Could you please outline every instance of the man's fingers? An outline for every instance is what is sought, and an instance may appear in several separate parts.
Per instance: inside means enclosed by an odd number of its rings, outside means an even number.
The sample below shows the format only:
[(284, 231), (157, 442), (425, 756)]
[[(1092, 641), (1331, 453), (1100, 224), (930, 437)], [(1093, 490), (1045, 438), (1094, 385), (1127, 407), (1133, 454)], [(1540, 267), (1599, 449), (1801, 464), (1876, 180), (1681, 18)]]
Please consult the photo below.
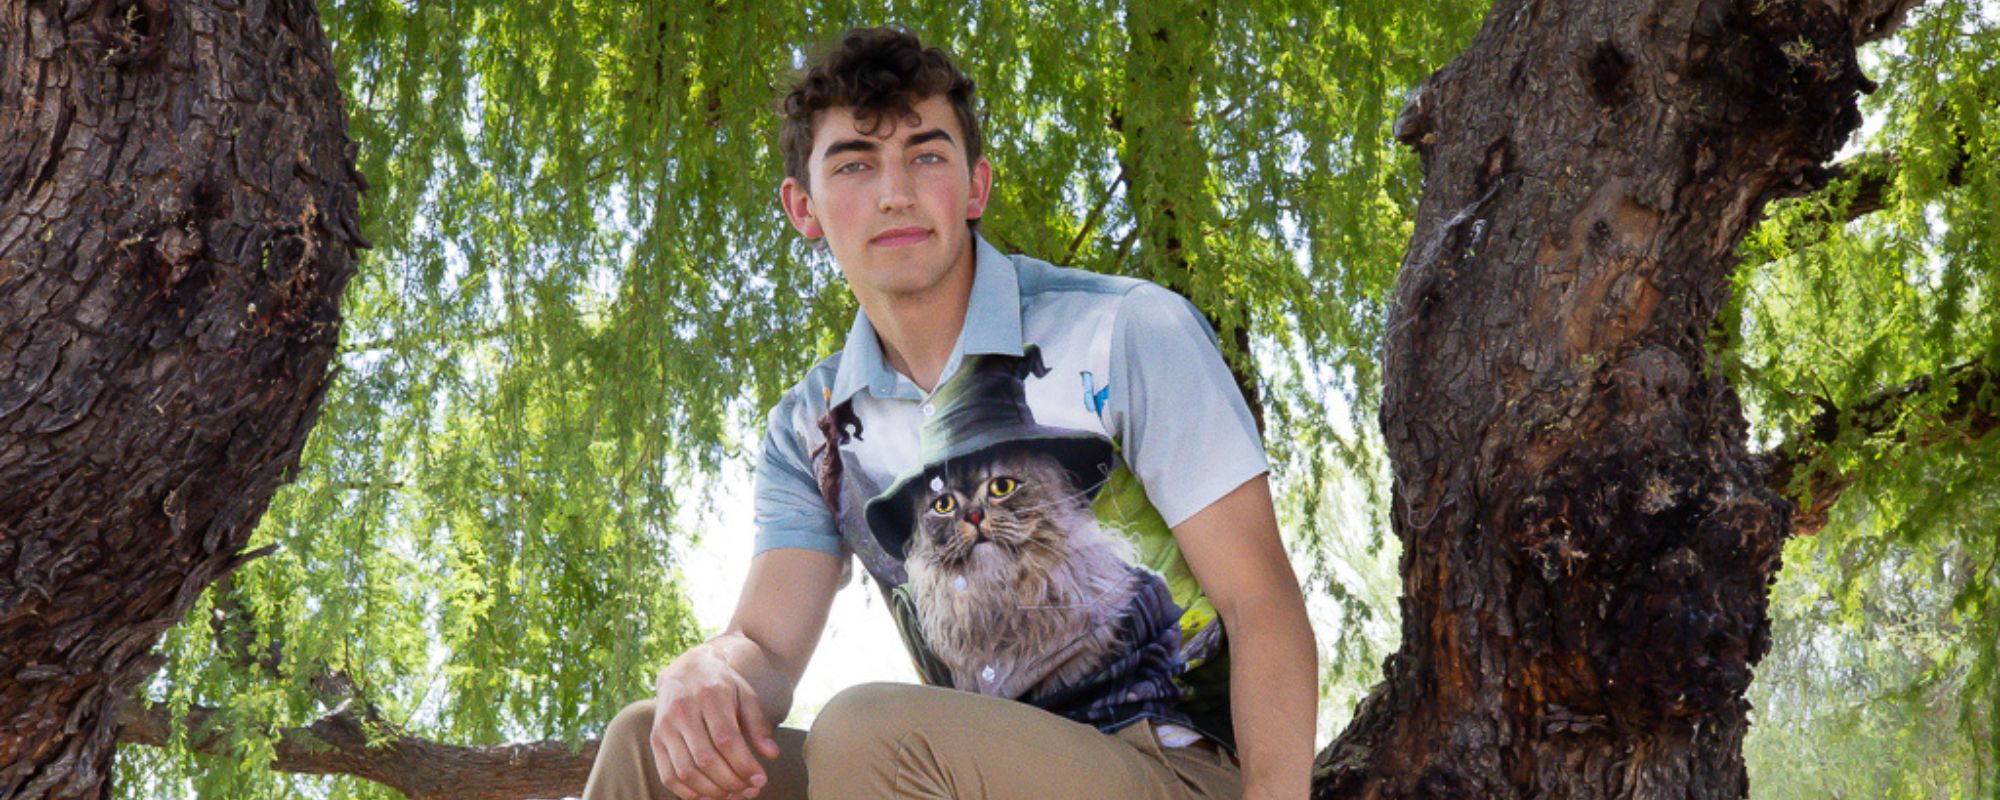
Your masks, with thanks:
[(660, 783), (677, 798), (697, 800), (703, 796), (680, 779), (680, 771), (674, 764), (688, 760), (688, 755), (675, 750), (686, 750), (686, 746), (680, 742), (680, 735), (670, 728), (654, 728), (652, 735), (652, 767), (655, 772), (660, 772)]
[(680, 738), (680, 744), (668, 748), (672, 762), (671, 769), (675, 778), (667, 783), (667, 788), (677, 796), (689, 800), (700, 798), (725, 798), (732, 792), (718, 785), (699, 768), (695, 754), (686, 737), (677, 732), (669, 731), (666, 736)]
[[(656, 710), (654, 722), (647, 740), (654, 759), (655, 770), (661, 782), (669, 788), (674, 789), (675, 777), (672, 766), (672, 760), (667, 742), (671, 739), (677, 740), (671, 729), (666, 726), (660, 712)], [(676, 796), (681, 793), (676, 789)]]
[(690, 763), (684, 740), (672, 728), (656, 728), (651, 742), (657, 771), (664, 786), (676, 797), (686, 800), (703, 800), (707, 798), (720, 798), (727, 795), (712, 785), (702, 786), (705, 781), (685, 766)]
[(748, 781), (735, 776), (731, 768), (709, 741), (709, 734), (704, 726), (697, 724), (680, 732), (685, 743), (686, 764), (676, 764), (683, 780), (703, 796), (719, 798), (732, 796), (749, 787)]
[(766, 759), (776, 759), (779, 755), (779, 749), (775, 740), (773, 727), (767, 719), (761, 706), (754, 692), (745, 687), (737, 693), (737, 718), (743, 734), (748, 737), (759, 753)]
[(746, 739), (746, 731), (741, 729), (735, 710), (719, 702), (715, 708), (707, 709), (705, 716), (709, 738), (733, 775), (743, 781), (741, 789), (761, 788), (766, 779), (763, 769), (754, 756)]

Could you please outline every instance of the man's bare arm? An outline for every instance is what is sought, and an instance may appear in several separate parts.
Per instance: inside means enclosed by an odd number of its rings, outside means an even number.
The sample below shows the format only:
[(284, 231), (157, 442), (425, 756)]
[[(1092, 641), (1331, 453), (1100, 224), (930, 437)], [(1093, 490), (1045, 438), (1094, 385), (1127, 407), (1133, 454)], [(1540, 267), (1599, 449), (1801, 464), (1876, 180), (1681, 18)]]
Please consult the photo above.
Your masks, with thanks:
[(1309, 788), (1317, 698), (1317, 651), (1299, 586), (1280, 540), (1267, 476), (1260, 474), (1173, 528), (1178, 545), (1224, 625), (1230, 646), (1232, 718), (1243, 768), (1244, 798), (1305, 799)]
[(753, 645), (731, 659), (746, 676), (763, 675), (768, 683), (750, 680), (771, 720), (782, 721), (788, 714), (793, 692), (818, 643), (840, 580), (844, 559), (811, 550), (781, 549), (764, 552), (754, 557), (735, 611), (719, 640), (738, 637)]
[(796, 686), (820, 637), (843, 568), (842, 558), (804, 549), (777, 549), (755, 555), (733, 616), (722, 634), (682, 654), (659, 672), (652, 745), (663, 783), (677, 796), (690, 799), (754, 795), (767, 779), (752, 750), (768, 759), (778, 756), (772, 726), (787, 715)]

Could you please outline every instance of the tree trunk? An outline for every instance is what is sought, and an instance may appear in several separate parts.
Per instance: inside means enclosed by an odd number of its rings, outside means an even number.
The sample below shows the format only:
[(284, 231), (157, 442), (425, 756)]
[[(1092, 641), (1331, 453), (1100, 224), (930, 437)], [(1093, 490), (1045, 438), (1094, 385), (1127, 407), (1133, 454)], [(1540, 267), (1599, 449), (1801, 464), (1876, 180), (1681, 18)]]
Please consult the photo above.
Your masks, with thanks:
[(338, 298), (354, 268), (359, 187), (332, 62), (313, 4), (303, 0), (0, 0), (0, 798), (94, 798), (108, 796), (117, 709), (158, 664), (149, 651), (210, 583), (243, 561), (243, 546), (271, 496), (295, 463), (326, 388), (339, 325)]
[(1741, 754), (1751, 669), (1768, 648), (1767, 599), (1793, 509), (1765, 484), (1767, 465), (1749, 452), (1738, 398), (1713, 367), (1705, 346), (1729, 287), (1735, 247), (1770, 199), (1806, 191), (1824, 180), (1824, 164), (1860, 120), (1856, 95), (1871, 88), (1854, 59), (1857, 44), (1893, 30), (1913, 0), (1615, 0), (1607, 2), (1500, 0), (1467, 51), (1420, 86), (1398, 121), (1396, 136), (1422, 155), (1426, 184), (1389, 319), (1382, 425), (1393, 467), (1393, 527), (1403, 545), (1403, 645), (1350, 726), (1319, 758), (1315, 797), (1744, 797), (1747, 782)]

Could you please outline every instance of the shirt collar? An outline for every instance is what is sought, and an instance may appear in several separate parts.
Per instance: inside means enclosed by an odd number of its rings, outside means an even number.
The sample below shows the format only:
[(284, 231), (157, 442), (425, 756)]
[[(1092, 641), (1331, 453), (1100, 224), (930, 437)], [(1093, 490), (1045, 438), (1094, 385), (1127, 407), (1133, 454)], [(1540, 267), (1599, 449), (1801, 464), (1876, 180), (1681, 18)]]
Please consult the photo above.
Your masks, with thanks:
[[(964, 323), (939, 381), (951, 378), (965, 355), (1002, 354), (1018, 356), (1023, 353), (1020, 294), (1017, 271), (1013, 261), (975, 233), (975, 272)], [(839, 365), (827, 398), (829, 406), (839, 405), (864, 388), (877, 397), (895, 397), (900, 377), (886, 362), (879, 338), (864, 312), (858, 309), (845, 341)]]

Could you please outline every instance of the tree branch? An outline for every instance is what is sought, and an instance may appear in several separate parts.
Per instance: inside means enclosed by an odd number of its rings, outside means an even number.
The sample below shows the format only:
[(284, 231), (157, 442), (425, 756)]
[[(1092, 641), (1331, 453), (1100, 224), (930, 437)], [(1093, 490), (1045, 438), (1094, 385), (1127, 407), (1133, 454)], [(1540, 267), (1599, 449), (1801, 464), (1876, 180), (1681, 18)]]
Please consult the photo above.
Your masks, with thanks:
[(1071, 243), (1065, 258), (1061, 263), (1068, 265), (1074, 264), (1080, 245), (1095, 228), (1098, 221), (1111, 201), (1119, 192), (1119, 187), (1127, 183), (1127, 174), (1123, 167), (1106, 190), (1104, 195), (1083, 221)]
[[(554, 740), (490, 746), (454, 746), (405, 735), (395, 735), (371, 745), (366, 724), (352, 712), (343, 709), (306, 726), (279, 730), (271, 770), (288, 773), (349, 775), (389, 786), (416, 800), (515, 800), (572, 796), (581, 792), (598, 748), (598, 740), (586, 740), (575, 745)], [(171, 713), (162, 705), (135, 700), (126, 704), (117, 715), (118, 742), (164, 747), (174, 733)], [(191, 750), (208, 755), (232, 757), (225, 733), (214, 721), (214, 708), (192, 707), (184, 722)]]
[(340, 346), (339, 351), (343, 353), (363, 352), (396, 348), (412, 345), (434, 345), (445, 343), (477, 341), (494, 338), (505, 332), (500, 326), (494, 326), (465, 332), (439, 331), (423, 331), (401, 335), (394, 335), (377, 339), (353, 342)]
[[(1856, 185), (1855, 194), (1847, 206), (1841, 222), (1850, 222), (1885, 208), (1887, 190), (1895, 172), (1894, 167), (1901, 160), (1896, 154), (1863, 154), (1828, 167), (1831, 180), (1838, 180), (1850, 174), (1855, 175)], [(1955, 158), (1943, 177), (1946, 186), (1963, 187), (1970, 143), (1965, 133), (1958, 134)]]
[(1862, 44), (1886, 38), (1902, 27), (1910, 11), (1924, 0), (1849, 0), (1833, 4), (1849, 22), (1855, 34), (1855, 43)]
[[(210, 588), (213, 607), (209, 625), (218, 652), (228, 663), (278, 681), (287, 681), (284, 641), (271, 634), (261, 649), (256, 646), (256, 619), (237, 594), (232, 575), (225, 575)], [(325, 706), (344, 708), (359, 700), (369, 720), (379, 722), (381, 718), (375, 705), (362, 694), (361, 688), (347, 669), (334, 669), (325, 663), (313, 662), (306, 672), (307, 683)], [(277, 551), (277, 545), (270, 545), (248, 555), (258, 557)]]
[(1979, 402), (1982, 394), (2000, 392), (2000, 372), (1980, 362), (1969, 362), (1879, 393), (1850, 408), (1838, 408), (1823, 402), (1821, 412), (1798, 434), (1787, 438), (1787, 444), (1775, 451), (1767, 486), (1791, 498), (1790, 485), (1801, 476), (1807, 479), (1807, 496), (1793, 516), (1793, 533), (1810, 537), (1826, 526), (1830, 507), (1859, 476), (1838, 470), (1823, 460), (1827, 448), (1846, 432), (1875, 432), (1884, 430), (1897, 419), (1904, 403), (1931, 390), (1939, 381), (1955, 390), (1954, 398), (1939, 417), (1912, 437), (1900, 434), (1897, 441), (1910, 441), (1922, 447), (1952, 435), (1976, 440), (2000, 426), (2000, 411)]
[(1893, 155), (1864, 154), (1831, 166), (1828, 170), (1832, 180), (1839, 180), (1851, 174), (1855, 176), (1855, 188), (1853, 197), (1846, 207), (1842, 222), (1850, 222), (1881, 210), (1886, 206), (1885, 195), (1891, 179), (1891, 171), (1886, 167), (1895, 163), (1896, 159)]
[[(316, 697), (332, 711), (310, 726), (280, 731), (272, 770), (312, 774), (347, 774), (381, 783), (420, 799), (477, 800), (567, 796), (580, 792), (594, 756), (595, 742), (588, 743), (584, 754), (571, 753), (566, 743), (550, 742), (477, 748), (451, 747), (410, 736), (383, 715), (346, 669), (337, 669), (315, 661), (307, 668), (306, 679)], [(258, 647), (255, 615), (242, 604), (229, 575), (213, 585), (214, 611), (209, 622), (218, 652), (229, 663), (279, 681), (287, 680), (283, 642), (274, 636)], [(134, 698), (119, 714), (119, 741), (164, 746), (171, 734), (171, 716), (164, 708)], [(209, 755), (232, 755), (210, 707), (191, 709), (186, 722), (191, 749)], [(424, 764), (448, 763), (457, 769), (488, 777), (469, 782), (463, 777), (442, 775)], [(273, 545), (253, 554), (260, 556), (276, 549)], [(519, 775), (500, 774), (505, 770), (526, 771)]]

